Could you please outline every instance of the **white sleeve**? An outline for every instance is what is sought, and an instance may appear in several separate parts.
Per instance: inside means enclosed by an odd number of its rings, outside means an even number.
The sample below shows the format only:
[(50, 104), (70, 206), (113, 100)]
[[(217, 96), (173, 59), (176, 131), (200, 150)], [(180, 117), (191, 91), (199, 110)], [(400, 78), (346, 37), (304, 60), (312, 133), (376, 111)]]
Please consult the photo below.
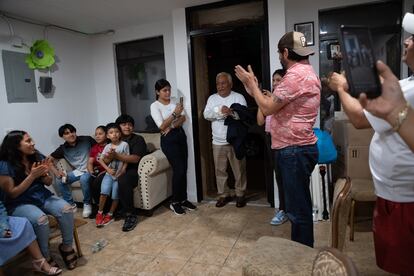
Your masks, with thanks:
[(106, 145), (103, 150), (101, 154), (104, 155), (109, 152), (109, 151), (111, 147), (111, 143), (110, 143)]
[(239, 93), (238, 96), (239, 96), (238, 99), (238, 103), (244, 106), (247, 106), (247, 103), (243, 95)]
[(375, 132), (379, 133), (383, 133), (387, 131), (392, 130), (392, 126), (386, 121), (380, 118), (373, 115), (369, 112), (364, 109), (364, 113), (367, 119), (374, 130)]
[(211, 96), (210, 96), (207, 101), (207, 103), (203, 113), (205, 119), (210, 120), (208, 121), (213, 121), (215, 120), (224, 118), (222, 114), (221, 113), (221, 107), (220, 105), (214, 106), (214, 104)]
[(161, 111), (157, 106), (156, 102), (155, 102), (150, 105), (151, 115), (154, 121), (158, 128), (162, 125), (163, 121), (163, 119)]
[(129, 155), (130, 153), (129, 144), (126, 142), (124, 142), (125, 144), (123, 152), (124, 152), (124, 153)]

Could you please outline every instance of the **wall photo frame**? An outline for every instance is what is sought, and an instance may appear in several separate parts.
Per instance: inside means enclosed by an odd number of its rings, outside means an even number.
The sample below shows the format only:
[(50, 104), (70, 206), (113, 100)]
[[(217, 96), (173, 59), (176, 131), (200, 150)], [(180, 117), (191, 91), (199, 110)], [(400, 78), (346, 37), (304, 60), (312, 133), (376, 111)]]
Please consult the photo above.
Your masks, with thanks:
[(303, 22), (305, 23), (300, 23), (294, 24), (294, 29), (295, 31), (303, 33), (305, 36), (307, 44), (307, 46), (312, 46), (315, 44), (314, 37), (314, 22)]
[(328, 60), (339, 59), (341, 59), (342, 54), (341, 53), (340, 46), (339, 42), (335, 41), (336, 42), (329, 43), (327, 46), (327, 56)]

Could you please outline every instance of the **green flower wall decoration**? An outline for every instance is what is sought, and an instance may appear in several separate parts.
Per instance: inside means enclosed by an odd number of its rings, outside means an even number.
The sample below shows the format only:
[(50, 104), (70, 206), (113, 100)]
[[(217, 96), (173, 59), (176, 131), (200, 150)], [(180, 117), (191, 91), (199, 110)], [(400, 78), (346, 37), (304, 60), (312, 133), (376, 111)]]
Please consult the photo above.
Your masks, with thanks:
[(35, 42), (30, 49), (30, 54), (27, 55), (25, 61), (28, 65), (30, 69), (44, 69), (49, 67), (55, 63), (54, 55), (54, 50), (49, 44), (46, 40), (37, 40)]

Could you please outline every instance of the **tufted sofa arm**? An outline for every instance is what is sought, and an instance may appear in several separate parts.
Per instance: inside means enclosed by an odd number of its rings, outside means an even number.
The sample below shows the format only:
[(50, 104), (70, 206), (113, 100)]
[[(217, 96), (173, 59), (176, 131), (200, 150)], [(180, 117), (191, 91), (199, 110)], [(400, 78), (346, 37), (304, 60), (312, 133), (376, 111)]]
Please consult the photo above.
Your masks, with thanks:
[(67, 161), (63, 158), (61, 159), (60, 159), (55, 163), (56, 167), (59, 171), (63, 171), (64, 170), (68, 172), (73, 170), (73, 169)]
[(151, 210), (171, 195), (172, 191), (171, 185), (172, 173), (171, 167), (164, 153), (159, 149), (157, 149), (153, 152), (143, 157), (140, 161), (138, 168), (138, 173), (139, 177), (138, 184), (134, 191), (134, 206), (137, 208), (141, 208), (147, 210)]
[(143, 157), (139, 163), (138, 172), (142, 180), (143, 177), (150, 176), (154, 176), (170, 168), (170, 165), (164, 153), (159, 149)]

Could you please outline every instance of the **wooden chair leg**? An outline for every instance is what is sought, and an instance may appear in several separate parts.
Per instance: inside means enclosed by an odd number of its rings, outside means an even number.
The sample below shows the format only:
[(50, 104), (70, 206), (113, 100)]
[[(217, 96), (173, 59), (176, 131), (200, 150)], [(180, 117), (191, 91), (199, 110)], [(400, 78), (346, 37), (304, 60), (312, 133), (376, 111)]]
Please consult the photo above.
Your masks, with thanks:
[(355, 202), (356, 204), (355, 200), (352, 200), (351, 206), (350, 221), (350, 241), (354, 241), (354, 220), (355, 206)]
[(82, 257), (83, 256), (80, 243), (77, 231), (77, 227), (75, 226), (74, 225), (73, 234), (75, 243), (78, 255), (78, 257)]

